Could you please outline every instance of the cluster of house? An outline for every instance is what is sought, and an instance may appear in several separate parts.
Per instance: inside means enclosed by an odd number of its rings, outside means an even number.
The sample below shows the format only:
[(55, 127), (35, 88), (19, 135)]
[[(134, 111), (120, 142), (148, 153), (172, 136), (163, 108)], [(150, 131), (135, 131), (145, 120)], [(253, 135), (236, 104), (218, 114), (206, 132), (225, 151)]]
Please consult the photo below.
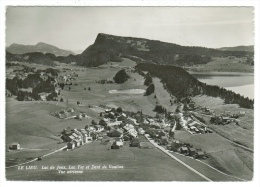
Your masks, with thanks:
[(67, 149), (73, 149), (80, 146), (92, 141), (93, 140), (93, 136), (90, 131), (88, 131), (84, 129), (76, 129), (66, 128), (65, 130), (64, 128), (61, 134), (61, 138), (66, 142), (67, 142)]
[(220, 115), (216, 116), (211, 117), (211, 122), (216, 125), (227, 125), (233, 122), (238, 123), (238, 120), (234, 119), (236, 118), (227, 117)]
[(213, 133), (213, 131), (204, 124), (196, 120), (190, 116), (189, 117), (188, 116), (185, 124), (183, 128), (187, 130), (189, 133), (194, 134), (198, 134)]
[(245, 115), (245, 111), (240, 111), (237, 113), (231, 114), (231, 112), (229, 111), (225, 111), (225, 112), (219, 115), (212, 116), (211, 119), (211, 123), (215, 124), (216, 125), (226, 125), (232, 123), (236, 123), (237, 125), (240, 121), (240, 120), (236, 119)]
[(96, 83), (105, 84), (112, 84), (115, 82), (112, 80), (102, 79), (97, 81), (96, 82)]
[(79, 76), (77, 75), (79, 74), (77, 74), (74, 72), (71, 74), (61, 76), (60, 75), (56, 81), (57, 82), (68, 83), (76, 79), (74, 78)]
[(198, 107), (198, 108), (201, 112), (202, 113), (208, 115), (215, 115), (216, 114), (215, 110), (213, 110), (207, 107)]
[(163, 146), (165, 146), (168, 150), (181, 153), (182, 154), (186, 156), (191, 156), (195, 158), (205, 158), (205, 153), (202, 151), (198, 149), (196, 149), (191, 145), (186, 143), (182, 143), (179, 141), (175, 139), (171, 140), (170, 141), (169, 136), (165, 131), (158, 129), (153, 129), (148, 132), (150, 138), (154, 139), (157, 144)]
[(84, 118), (88, 118), (88, 116), (84, 113), (76, 113), (74, 108), (70, 108), (66, 109), (63, 109), (56, 111), (50, 114), (60, 119), (65, 119), (70, 118), (79, 119), (79, 120)]
[(201, 149), (197, 149), (195, 148), (191, 145), (186, 143), (182, 143), (177, 140), (173, 140), (167, 147), (167, 149), (172, 150), (170, 151), (178, 152), (186, 156), (191, 156), (195, 158), (207, 158), (207, 156)]

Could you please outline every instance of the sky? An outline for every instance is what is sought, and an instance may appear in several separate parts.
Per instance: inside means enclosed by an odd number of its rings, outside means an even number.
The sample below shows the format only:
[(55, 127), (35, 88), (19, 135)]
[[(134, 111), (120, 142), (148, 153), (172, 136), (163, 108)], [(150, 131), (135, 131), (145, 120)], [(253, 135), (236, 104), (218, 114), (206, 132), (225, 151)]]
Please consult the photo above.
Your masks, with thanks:
[(39, 42), (44, 42), (58, 47), (63, 49), (76, 50), (85, 50), (89, 45), (93, 44), (98, 33), (103, 33), (121, 36), (127, 36), (151, 39), (187, 46), (198, 46), (214, 48), (244, 45), (254, 45), (254, 11), (253, 7), (10, 7), (6, 8), (6, 47), (13, 43), (30, 45), (34, 45)]

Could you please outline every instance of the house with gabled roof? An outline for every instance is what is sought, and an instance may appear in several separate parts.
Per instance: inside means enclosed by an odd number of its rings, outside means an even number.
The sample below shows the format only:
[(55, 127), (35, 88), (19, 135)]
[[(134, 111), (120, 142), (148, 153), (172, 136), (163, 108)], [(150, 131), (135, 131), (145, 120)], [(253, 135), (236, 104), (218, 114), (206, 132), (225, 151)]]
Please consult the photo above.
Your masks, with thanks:
[(75, 148), (75, 144), (72, 142), (68, 142), (67, 145), (67, 149), (74, 149)]
[(21, 148), (19, 143), (12, 143), (9, 147), (9, 149), (16, 150), (20, 150)]

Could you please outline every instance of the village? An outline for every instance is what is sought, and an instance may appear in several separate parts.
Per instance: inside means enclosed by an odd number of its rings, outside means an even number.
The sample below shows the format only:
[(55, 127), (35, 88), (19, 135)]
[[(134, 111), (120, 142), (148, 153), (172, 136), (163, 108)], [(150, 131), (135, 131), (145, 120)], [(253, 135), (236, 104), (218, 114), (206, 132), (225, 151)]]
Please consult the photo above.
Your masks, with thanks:
[[(152, 140), (169, 151), (179, 153), (185, 156), (191, 156), (195, 158), (207, 158), (208, 155), (200, 149), (196, 149), (190, 143), (181, 142), (174, 138), (174, 133), (178, 126), (188, 131), (192, 134), (197, 134), (212, 133), (212, 130), (208, 128), (205, 124), (203, 124), (193, 117), (184, 117), (181, 112), (171, 113), (168, 118), (164, 115), (158, 115), (154, 117), (142, 114), (142, 111), (138, 111), (137, 113), (125, 111), (120, 107), (116, 109), (102, 105), (101, 107), (105, 111), (100, 113), (100, 121), (96, 123), (93, 119), (91, 124), (87, 124), (81, 129), (77, 129), (69, 127), (62, 130), (60, 137), (67, 146), (65, 150), (73, 150), (92, 142), (93, 141), (99, 141), (103, 144), (110, 145), (108, 149), (121, 149), (125, 146), (128, 145), (132, 147), (145, 148), (155, 148), (150, 142)], [(72, 115), (76, 113), (72, 107), (68, 109), (53, 113), (53, 117), (58, 117), (64, 119), (81, 119), (87, 115), (85, 114)], [(20, 143), (12, 143), (9, 147), (9, 149), (16, 150), (22, 149)], [(183, 105), (179, 104), (178, 111), (180, 111)], [(126, 142), (130, 142), (127, 145)]]
[[(143, 114), (142, 111), (134, 112), (125, 111), (120, 107), (116, 108), (112, 108), (105, 105), (96, 106), (91, 105), (85, 106), (95, 111), (96, 107), (103, 112), (99, 112), (99, 123), (92, 120), (92, 124), (87, 124), (80, 129), (69, 127), (62, 130), (60, 137), (67, 146), (66, 150), (72, 150), (84, 145), (93, 141), (100, 141), (104, 144), (111, 144), (109, 149), (120, 149), (127, 145), (140, 148), (154, 148), (150, 142), (153, 141), (158, 145), (163, 147), (169, 151), (196, 158), (206, 158), (210, 155), (201, 150), (194, 147), (189, 143), (181, 142), (173, 137), (177, 130), (185, 130), (191, 134), (189, 135), (201, 135), (207, 133), (213, 133), (213, 130), (206, 125), (204, 120), (193, 114), (198, 113), (211, 116), (211, 123), (217, 125), (224, 125), (233, 122), (239, 123), (237, 119), (245, 114), (241, 111), (237, 114), (231, 114), (228, 111), (218, 116), (215, 111), (206, 107), (204, 108), (195, 105), (195, 103), (189, 98), (185, 98), (177, 102), (177, 108), (175, 112), (157, 113), (155, 117), (153, 117)], [(61, 70), (67, 74), (58, 76), (57, 72), (50, 68), (45, 71), (39, 70), (35, 72), (35, 69), (29, 70), (25, 68), (25, 70), (19, 70), (19, 74), (15, 76), (23, 76), (24, 80), (28, 75), (25, 71), (40, 73), (40, 77), (46, 82), (50, 77), (52, 79), (51, 84), (55, 87), (55, 91), (60, 98), (59, 101), (62, 102), (65, 100), (61, 94), (61, 89), (62, 91), (67, 84), (69, 90), (78, 76), (78, 75), (75, 71), (84, 71), (84, 69), (74, 69), (64, 68)], [(51, 115), (60, 119), (65, 120), (75, 119), (80, 120), (91, 117), (84, 112), (76, 111), (73, 107), (52, 112)], [(8, 148), (15, 150), (19, 150), (22, 146), (18, 143), (12, 143)], [(103, 78), (101, 81), (95, 81), (98, 83), (112, 83), (114, 82)], [(49, 94), (41, 95), (41, 98), (44, 102)], [(83, 106), (81, 102), (77, 100), (77, 105)], [(72, 73), (66, 73), (68, 71), (73, 71)], [(131, 67), (129, 72), (132, 72)], [(90, 91), (90, 87), (87, 89)], [(170, 102), (172, 106), (172, 100)]]
[[(7, 162), (11, 165), (15, 165), (15, 162), (23, 163), (23, 159), (18, 159), (18, 156), (14, 156), (20, 153), (30, 156), (27, 158), (33, 158), (40, 163), (49, 162), (45, 156), (53, 153), (57, 154), (57, 158), (61, 154), (67, 157), (72, 154), (87, 152), (94, 149), (96, 153), (100, 155), (105, 152), (116, 157), (122, 157), (122, 162), (126, 162), (126, 157), (136, 158), (140, 154), (148, 154), (151, 152), (152, 159), (159, 159), (163, 156), (155, 156), (155, 152), (162, 155), (169, 154), (173, 156), (185, 159), (185, 163), (190, 163), (190, 158), (196, 162), (210, 163), (219, 150), (223, 153), (223, 149), (213, 143), (210, 149), (206, 141), (202, 144), (198, 143), (202, 139), (210, 140), (219, 137), (215, 127), (224, 125), (228, 126), (239, 125), (241, 119), (247, 114), (242, 110), (221, 112), (206, 105), (199, 105), (190, 97), (178, 99), (168, 92), (159, 87), (155, 91), (151, 96), (145, 96), (144, 94), (146, 87), (144, 83), (147, 72), (140, 73), (135, 67), (112, 66), (108, 63), (109, 69), (104, 69), (103, 67), (89, 68), (81, 68), (69, 65), (46, 69), (38, 68), (33, 68), (26, 73), (27, 69), (26, 66), (19, 67), (19, 75), (16, 71), (12, 71), (9, 76), (13, 75), (22, 82), (23, 87), (27, 82), (32, 83), (31, 77), (36, 78), (40, 83), (44, 89), (39, 89), (37, 93), (41, 96), (36, 100), (31, 98), (24, 101), (28, 101), (36, 106), (46, 106), (45, 118), (49, 120), (45, 124), (53, 135), (49, 135), (56, 141), (51, 141), (46, 138), (49, 142), (48, 146), (36, 147), (32, 147), (27, 143), (14, 137), (8, 144), (8, 148), (7, 153), (10, 158)], [(113, 76), (123, 69), (130, 76), (129, 80), (122, 85), (115, 82)], [(18, 90), (30, 92), (35, 88), (29, 85), (29, 88), (21, 88)], [(107, 73), (102, 76), (96, 78), (96, 74), (101, 70)], [(12, 100), (16, 95), (11, 92), (8, 97)], [(131, 90), (145, 90), (137, 94)], [(159, 94), (167, 92), (167, 99)], [(39, 117), (43, 109), (39, 108)], [(67, 163), (70, 159), (63, 159)], [(141, 107), (144, 102), (147, 106)], [(84, 74), (89, 74), (92, 76), (88, 77)], [(153, 78), (154, 84), (157, 80)], [(90, 158), (94, 159), (88, 154)]]

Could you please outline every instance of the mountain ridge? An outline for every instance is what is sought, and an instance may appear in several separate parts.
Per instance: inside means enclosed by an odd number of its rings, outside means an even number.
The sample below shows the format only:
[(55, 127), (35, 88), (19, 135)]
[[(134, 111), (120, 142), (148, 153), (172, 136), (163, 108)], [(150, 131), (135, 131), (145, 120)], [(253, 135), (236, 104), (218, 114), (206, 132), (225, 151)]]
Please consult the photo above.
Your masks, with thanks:
[[(128, 58), (137, 62), (138, 63), (143, 62), (159, 64), (165, 65), (186, 66), (191, 66), (199, 64), (206, 64), (209, 62), (211, 62), (213, 57), (229, 57), (231, 56), (241, 58), (239, 57), (244, 57), (248, 58), (253, 59), (254, 52), (246, 51), (230, 51), (210, 48), (191, 46), (182, 46), (177, 44), (164, 42), (157, 40), (153, 40), (142, 38), (126, 37), (111, 35), (103, 33), (99, 33), (96, 38), (93, 44), (89, 46), (80, 54), (74, 55), (75, 54), (70, 54), (66, 56), (57, 55), (52, 52), (50, 52), (43, 54), (53, 61), (57, 61), (61, 62), (66, 63), (76, 62), (77, 65), (88, 67), (96, 67), (111, 61), (117, 62), (121, 62), (124, 58)], [(45, 45), (40, 43), (37, 45)]]
[(11, 53), (14, 54), (23, 54), (36, 52), (47, 53), (51, 53), (57, 56), (67, 56), (71, 54), (76, 55), (72, 51), (61, 49), (53, 45), (48, 44), (43, 42), (38, 42), (37, 44), (33, 45), (26, 45), (22, 44), (14, 43), (7, 47), (6, 46), (6, 51)]

